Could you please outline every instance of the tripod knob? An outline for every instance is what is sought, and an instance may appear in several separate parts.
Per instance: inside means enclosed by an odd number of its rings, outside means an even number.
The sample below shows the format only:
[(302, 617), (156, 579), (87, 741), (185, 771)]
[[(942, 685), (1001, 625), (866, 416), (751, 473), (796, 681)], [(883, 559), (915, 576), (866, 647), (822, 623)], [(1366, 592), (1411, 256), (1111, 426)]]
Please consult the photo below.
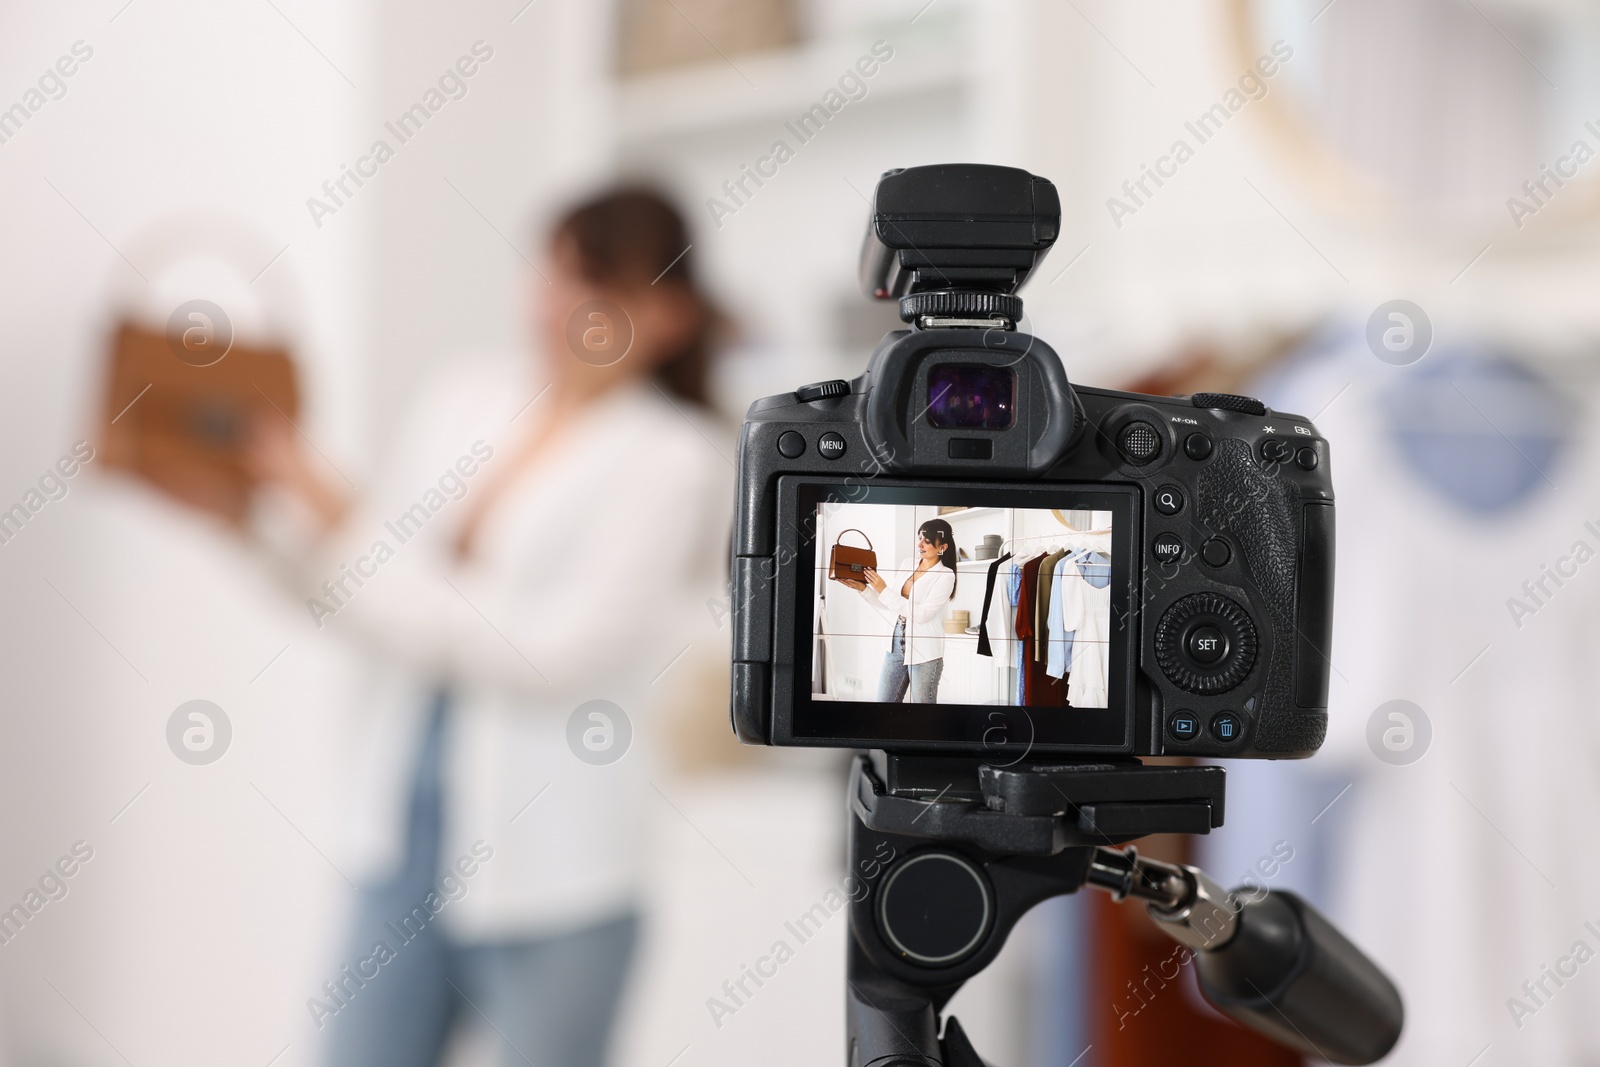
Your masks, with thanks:
[(903, 959), (924, 967), (949, 967), (967, 959), (982, 947), (992, 925), (995, 911), (993, 893), (986, 875), (965, 857), (952, 851), (929, 849), (910, 854), (889, 870), (878, 893), (876, 918), (885, 943)]

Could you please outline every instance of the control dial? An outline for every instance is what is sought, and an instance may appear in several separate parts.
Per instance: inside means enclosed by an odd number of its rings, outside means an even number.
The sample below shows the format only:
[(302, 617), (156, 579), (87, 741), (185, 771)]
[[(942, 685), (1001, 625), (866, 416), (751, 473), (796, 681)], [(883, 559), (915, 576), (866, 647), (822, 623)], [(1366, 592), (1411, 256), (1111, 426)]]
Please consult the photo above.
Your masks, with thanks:
[(1164, 613), (1157, 625), (1155, 636), (1157, 662), (1165, 676), (1182, 689), (1195, 694), (1210, 695), (1227, 692), (1244, 680), (1253, 666), (1259, 647), (1258, 633), (1244, 608), (1225, 596), (1208, 592), (1189, 595), (1179, 600)]

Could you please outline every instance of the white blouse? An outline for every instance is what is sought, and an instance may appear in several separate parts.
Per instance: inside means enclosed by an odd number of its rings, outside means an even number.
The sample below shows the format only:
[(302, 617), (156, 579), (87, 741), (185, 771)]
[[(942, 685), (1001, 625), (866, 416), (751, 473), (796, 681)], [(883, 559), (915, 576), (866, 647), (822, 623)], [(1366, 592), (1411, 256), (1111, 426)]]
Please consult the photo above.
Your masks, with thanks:
[(910, 597), (901, 596), (899, 592), (907, 577), (915, 573), (917, 560), (903, 560), (897, 572), (881, 576), (887, 582), (881, 594), (868, 584), (860, 594), (892, 624), (902, 617), (908, 621), (905, 661), (908, 665), (919, 664), (943, 657), (945, 638), (944, 624), (946, 609), (954, 593), (956, 577), (954, 570), (937, 563), (911, 582)]
[[(734, 472), (714, 444), (728, 435), (645, 382), (621, 388), (593, 404), (558, 444), (508, 487), (485, 515), (470, 559), (456, 560), (452, 545), (473, 504), (544, 413), (533, 399), (542, 389), (525, 356), (485, 366), (457, 365), (420, 396), (374, 491), (313, 560), (301, 559), (299, 596), (316, 598), (331, 615), (307, 602), (308, 621), (357, 643), (372, 662), (370, 688), (356, 699), (367, 721), (351, 782), (351, 873), (381, 879), (401, 862), (409, 785), (432, 692), (446, 684), (452, 696), (445, 747), (445, 827), (440, 864), (450, 866), (480, 840), (494, 851), (440, 918), (463, 939), (501, 939), (570, 929), (617, 914), (641, 891), (654, 708), (671, 682), (670, 667), (695, 645), (709, 652), (721, 640), (712, 606), (723, 601)], [(616, 762), (598, 766), (575, 755), (569, 721), (577, 707), (595, 698), (613, 701), (630, 720), (631, 745)], [(322, 583), (349, 570), (365, 575), (359, 586), (347, 579), (336, 602)]]

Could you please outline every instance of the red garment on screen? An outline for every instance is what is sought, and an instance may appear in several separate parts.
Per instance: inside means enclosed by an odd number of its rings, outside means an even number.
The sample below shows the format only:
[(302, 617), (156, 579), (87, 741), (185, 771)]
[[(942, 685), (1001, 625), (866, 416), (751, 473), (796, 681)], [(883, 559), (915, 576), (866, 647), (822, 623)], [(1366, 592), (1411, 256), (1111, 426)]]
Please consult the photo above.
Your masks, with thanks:
[(1066, 706), (1066, 678), (1056, 679), (1046, 672), (1046, 660), (1034, 658), (1035, 643), (1046, 635), (1036, 634), (1034, 628), (1034, 603), (1037, 592), (1040, 565), (1049, 553), (1042, 553), (1022, 564), (1015, 628), (1016, 635), (1022, 641), (1024, 685), (1024, 701), (1029, 706)]

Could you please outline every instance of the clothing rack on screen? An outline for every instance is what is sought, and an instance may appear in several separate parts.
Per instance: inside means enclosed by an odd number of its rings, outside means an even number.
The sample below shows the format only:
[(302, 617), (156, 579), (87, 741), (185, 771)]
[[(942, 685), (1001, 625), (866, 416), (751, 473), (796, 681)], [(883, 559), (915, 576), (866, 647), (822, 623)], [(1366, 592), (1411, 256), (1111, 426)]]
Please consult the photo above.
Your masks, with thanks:
[(1060, 549), (1101, 551), (1109, 556), (1111, 548), (1111, 529), (1055, 532), (1013, 538), (1002, 542), (1000, 550), (1002, 554), (1008, 551), (1016, 557), (1043, 550), (1050, 551)]
[[(1108, 694), (1108, 633), (1112, 544), (1110, 528), (1079, 531), (1062, 521), (1062, 528), (1012, 538), (1001, 545), (1012, 554), (1004, 601), (1015, 610), (1009, 630), (1011, 679), (1008, 702), (1023, 706), (1104, 707)], [(980, 654), (994, 655), (993, 650), (980, 647)], [(980, 625), (986, 630), (989, 621), (986, 613)]]

